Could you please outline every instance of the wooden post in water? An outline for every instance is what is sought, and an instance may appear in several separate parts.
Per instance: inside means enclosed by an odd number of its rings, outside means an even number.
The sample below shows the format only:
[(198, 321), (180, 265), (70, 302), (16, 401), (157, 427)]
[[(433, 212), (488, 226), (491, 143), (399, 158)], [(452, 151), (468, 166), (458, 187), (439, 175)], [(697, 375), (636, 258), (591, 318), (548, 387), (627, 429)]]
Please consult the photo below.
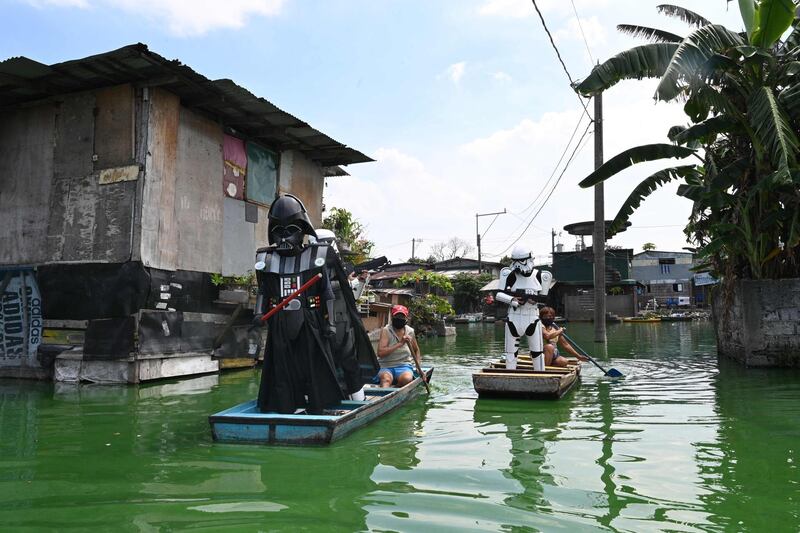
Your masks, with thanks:
[[(594, 185), (594, 220), (593, 237), (594, 279), (594, 342), (606, 344), (606, 303), (605, 294), (606, 290), (605, 275), (605, 236), (606, 230), (604, 212), (604, 195), (603, 182)], [(594, 154), (595, 170), (603, 164), (603, 129), (602, 106), (602, 92), (594, 96)]]

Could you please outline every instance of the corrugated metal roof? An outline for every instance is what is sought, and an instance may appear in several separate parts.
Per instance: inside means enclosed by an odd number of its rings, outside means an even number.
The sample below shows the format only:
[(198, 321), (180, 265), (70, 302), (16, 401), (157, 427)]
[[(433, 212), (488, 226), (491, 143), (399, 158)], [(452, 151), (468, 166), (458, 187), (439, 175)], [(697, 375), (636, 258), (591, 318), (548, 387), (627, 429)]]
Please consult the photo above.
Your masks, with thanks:
[(374, 292), (383, 294), (396, 295), (407, 295), (412, 296), (416, 294), (414, 290), (410, 288), (377, 288), (373, 289), (370, 289)]
[(169, 60), (149, 50), (146, 45), (139, 43), (105, 53), (51, 65), (46, 65), (25, 57), (14, 57), (0, 62), (0, 110), (62, 94), (128, 83), (144, 87), (161, 87), (179, 96), (184, 106), (212, 116), (221, 121), (224, 126), (279, 150), (296, 149), (324, 167), (369, 162), (373, 159), (336, 141), (297, 118), (228, 79), (210, 80), (177, 60)]

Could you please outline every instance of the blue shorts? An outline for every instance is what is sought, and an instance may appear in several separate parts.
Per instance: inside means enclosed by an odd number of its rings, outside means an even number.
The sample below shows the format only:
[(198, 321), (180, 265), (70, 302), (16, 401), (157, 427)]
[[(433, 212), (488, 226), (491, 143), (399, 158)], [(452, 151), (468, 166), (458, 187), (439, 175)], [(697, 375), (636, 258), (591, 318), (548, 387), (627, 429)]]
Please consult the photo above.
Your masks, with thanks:
[(392, 376), (392, 382), (394, 383), (400, 375), (406, 372), (410, 372), (413, 377), (414, 371), (410, 364), (405, 364), (395, 367), (381, 368), (376, 376), (373, 381), (376, 384), (380, 383), (380, 375), (383, 373), (390, 373)]

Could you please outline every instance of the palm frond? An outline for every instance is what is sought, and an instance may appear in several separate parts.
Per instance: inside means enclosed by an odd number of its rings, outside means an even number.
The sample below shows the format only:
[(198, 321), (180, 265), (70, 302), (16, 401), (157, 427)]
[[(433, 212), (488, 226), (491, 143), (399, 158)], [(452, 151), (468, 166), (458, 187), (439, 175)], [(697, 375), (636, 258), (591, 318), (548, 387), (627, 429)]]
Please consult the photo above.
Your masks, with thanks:
[(663, 30), (644, 26), (624, 24), (617, 25), (617, 30), (637, 38), (642, 38), (652, 41), (650, 42), (671, 43), (680, 43), (683, 37)]
[(746, 44), (740, 34), (735, 33), (720, 25), (708, 25), (697, 29), (684, 39), (678, 47), (662, 77), (655, 94), (657, 99), (667, 101), (672, 99), (680, 94), (688, 80), (699, 74), (703, 74), (703, 69), (707, 67), (708, 61), (716, 54), (723, 54), (727, 49)]
[(793, 29), (786, 39), (784, 43), (786, 50), (791, 50), (800, 46), (800, 19), (795, 19), (792, 25)]
[(796, 161), (798, 146), (798, 140), (784, 111), (770, 88), (762, 86), (755, 90), (748, 101), (749, 117), (750, 123), (756, 135), (768, 153), (769, 159), (777, 169), (788, 169), (790, 163)]
[(628, 149), (611, 158), (579, 183), (580, 187), (585, 188), (593, 186), (631, 166), (638, 163), (670, 158), (677, 158), (681, 159), (695, 154), (694, 150), (681, 146), (662, 143), (643, 145)]
[(656, 7), (660, 14), (662, 14), (680, 19), (692, 26), (700, 27), (712, 24), (709, 20), (694, 12), (679, 6), (667, 4), (663, 4)]
[(671, 140), (678, 144), (685, 144), (691, 141), (701, 141), (705, 144), (709, 144), (713, 141), (712, 137), (729, 130), (736, 124), (735, 120), (725, 115), (718, 115), (707, 119), (695, 124), (681, 132), (676, 134)]
[(800, 81), (782, 90), (778, 97), (779, 102), (783, 108), (787, 111), (788, 115), (795, 120), (800, 120)]
[(658, 171), (645, 178), (631, 193), (623, 203), (611, 224), (609, 228), (610, 235), (614, 235), (619, 231), (625, 228), (630, 217), (637, 208), (641, 205), (642, 201), (661, 186), (675, 179), (678, 179), (695, 170), (693, 165), (687, 165), (678, 167), (669, 168)]
[(652, 43), (634, 47), (620, 53), (601, 64), (594, 67), (591, 73), (583, 80), (576, 83), (574, 89), (584, 96), (595, 95), (623, 80), (661, 77), (664, 73), (679, 45), (674, 43)]
[(795, 17), (795, 13), (796, 7), (793, 0), (760, 0), (758, 7), (755, 12), (754, 28), (750, 36), (750, 40), (753, 45), (763, 48), (770, 48), (791, 25)]

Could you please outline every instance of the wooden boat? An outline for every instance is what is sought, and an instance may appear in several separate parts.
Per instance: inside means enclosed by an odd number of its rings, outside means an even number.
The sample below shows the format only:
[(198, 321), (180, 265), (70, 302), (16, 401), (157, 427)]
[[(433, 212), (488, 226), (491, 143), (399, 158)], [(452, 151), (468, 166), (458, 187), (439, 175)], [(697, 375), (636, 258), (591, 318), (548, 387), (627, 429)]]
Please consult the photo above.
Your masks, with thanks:
[(622, 318), (622, 322), (639, 323), (650, 323), (661, 322), (661, 317), (626, 317)]
[[(338, 440), (416, 397), (424, 390), (424, 383), (420, 377), (416, 377), (413, 381), (401, 388), (382, 388), (375, 386), (365, 386), (365, 401), (346, 400), (319, 415), (299, 414), (261, 413), (257, 408), (255, 399), (209, 416), (213, 439), (219, 442), (255, 444), (294, 445), (326, 445)], [(424, 369), (429, 381), (434, 368)]]
[(572, 389), (580, 380), (580, 363), (575, 359), (570, 359), (570, 364), (566, 367), (546, 367), (544, 371), (534, 371), (530, 360), (521, 358), (518, 362), (516, 370), (506, 369), (504, 361), (494, 362), (479, 372), (473, 374), (473, 384), (480, 397), (503, 397), (533, 399), (556, 399), (560, 398)]

